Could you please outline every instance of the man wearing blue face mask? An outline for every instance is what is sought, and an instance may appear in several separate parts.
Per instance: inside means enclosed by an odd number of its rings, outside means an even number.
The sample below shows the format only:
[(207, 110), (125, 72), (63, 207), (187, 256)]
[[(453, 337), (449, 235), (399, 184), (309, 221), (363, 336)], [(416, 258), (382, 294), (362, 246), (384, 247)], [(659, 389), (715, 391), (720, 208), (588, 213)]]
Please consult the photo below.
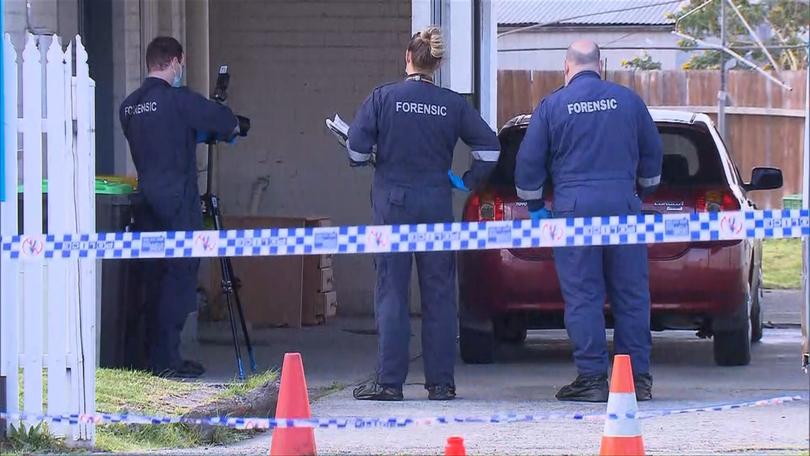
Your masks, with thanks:
[[(138, 175), (138, 186), (141, 199), (135, 208), (137, 231), (181, 231), (202, 229), (202, 218), (197, 180), (196, 145), (200, 136), (229, 140), (239, 133), (239, 121), (228, 107), (209, 100), (181, 85), (183, 73), (183, 47), (172, 37), (157, 37), (149, 44), (146, 54), (148, 75), (141, 86), (125, 99), (120, 108), (120, 120)], [(180, 334), (187, 315), (196, 308), (197, 275), (199, 259), (149, 260), (145, 265), (146, 303), (150, 364), (153, 373), (169, 377), (197, 377), (205, 371), (199, 363), (182, 360), (179, 352)]]

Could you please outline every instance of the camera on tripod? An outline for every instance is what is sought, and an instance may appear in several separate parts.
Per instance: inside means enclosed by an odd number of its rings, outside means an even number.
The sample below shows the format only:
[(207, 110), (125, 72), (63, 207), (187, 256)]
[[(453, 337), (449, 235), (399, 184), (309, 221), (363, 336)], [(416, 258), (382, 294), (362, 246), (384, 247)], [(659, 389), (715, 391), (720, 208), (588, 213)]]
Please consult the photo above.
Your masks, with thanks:
[[(239, 281), (235, 276), (232, 264), (229, 257), (220, 256), (221, 286), (226, 302), (239, 379), (245, 379), (245, 372), (241, 352), (238, 333), (240, 325), (249, 360), (251, 371), (255, 373), (257, 369), (255, 358), (239, 294)], [(224, 229), (217, 195), (213, 193), (212, 186), (213, 166), (214, 168), (213, 151), (216, 143), (222, 139), (211, 135), (206, 138), (198, 138), (198, 142), (205, 142), (208, 146), (208, 162), (205, 194), (201, 197), (203, 213), (211, 219), (213, 229), (217, 231)], [(220, 67), (212, 100), (224, 105), (227, 99), (227, 91), (230, 79), (227, 64)], [(236, 115), (238, 122), (238, 127), (232, 136), (224, 139), (230, 142), (237, 136), (246, 136), (250, 127), (250, 121), (247, 117)]]
[[(214, 91), (211, 97), (212, 100), (224, 105), (226, 103), (228, 95), (227, 93), (230, 80), (229, 70), (227, 65), (221, 65), (218, 74)], [(237, 135), (242, 137), (246, 137), (251, 126), (250, 119), (244, 116), (236, 115), (238, 121), (238, 125), (236, 135), (231, 138), (226, 138), (229, 142)], [(219, 141), (223, 138), (216, 138), (213, 134), (203, 139), (206, 144), (214, 144)]]

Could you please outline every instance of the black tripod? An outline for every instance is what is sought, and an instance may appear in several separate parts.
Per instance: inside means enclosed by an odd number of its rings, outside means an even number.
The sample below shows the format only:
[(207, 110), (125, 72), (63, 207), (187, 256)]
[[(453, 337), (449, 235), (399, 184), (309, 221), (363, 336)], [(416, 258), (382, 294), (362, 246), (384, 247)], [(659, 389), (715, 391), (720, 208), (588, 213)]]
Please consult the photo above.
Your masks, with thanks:
[[(219, 257), (222, 277), (221, 286), (226, 300), (233, 342), (238, 370), (239, 379), (243, 380), (245, 376), (233, 308), (235, 303), (241, 325), (250, 364), (251, 371), (255, 373), (257, 368), (240, 298), (238, 292), (238, 280), (234, 276), (232, 264), (229, 257)], [(223, 229), (218, 197), (212, 192), (213, 168), (213, 150), (217, 142), (213, 137), (206, 141), (208, 148), (206, 190), (202, 198), (203, 212), (211, 217), (213, 229), (219, 231)], [(212, 98), (219, 103), (224, 103), (227, 98), (227, 90), (229, 82), (228, 66), (224, 65), (220, 67), (214, 93)], [(250, 125), (243, 125), (243, 120), (249, 123), (248, 119), (239, 117), (240, 122), (241, 135), (245, 136)]]
[[(221, 284), (222, 290), (226, 300), (238, 370), (239, 379), (243, 380), (245, 376), (241, 352), (239, 345), (236, 323), (234, 317), (233, 304), (235, 303), (239, 318), (249, 359), (251, 371), (255, 373), (257, 368), (251, 343), (236, 283), (239, 280), (234, 277), (232, 264), (229, 257), (219, 256), (222, 279)], [(216, 141), (208, 141), (208, 161), (206, 191), (202, 198), (204, 213), (210, 215), (214, 230), (219, 231), (223, 229), (218, 198), (212, 191), (213, 149)]]

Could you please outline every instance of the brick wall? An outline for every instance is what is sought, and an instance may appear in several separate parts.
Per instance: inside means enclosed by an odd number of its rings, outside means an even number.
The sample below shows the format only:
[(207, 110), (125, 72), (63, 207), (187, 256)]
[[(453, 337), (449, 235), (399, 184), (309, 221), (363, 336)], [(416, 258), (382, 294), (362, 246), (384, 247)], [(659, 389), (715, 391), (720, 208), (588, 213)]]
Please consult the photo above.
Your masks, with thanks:
[[(241, 1), (211, 0), (211, 71), (224, 62), (231, 66), (230, 106), (253, 119), (251, 136), (232, 147), (223, 147), (220, 152), (219, 191), (227, 214), (243, 214), (248, 211), (252, 186), (256, 179), (267, 176), (270, 180), (269, 189), (264, 193), (259, 213), (277, 215), (328, 215), (338, 224), (370, 222), (370, 170), (350, 170), (346, 158), (324, 126), (324, 119), (338, 113), (348, 121), (352, 119), (358, 106), (376, 85), (398, 79), (404, 72), (404, 50), (410, 34), (411, 5), (409, 1), (349, 0), (247, 0)], [(374, 275), (370, 256), (337, 257), (335, 268), (341, 314), (370, 313)]]

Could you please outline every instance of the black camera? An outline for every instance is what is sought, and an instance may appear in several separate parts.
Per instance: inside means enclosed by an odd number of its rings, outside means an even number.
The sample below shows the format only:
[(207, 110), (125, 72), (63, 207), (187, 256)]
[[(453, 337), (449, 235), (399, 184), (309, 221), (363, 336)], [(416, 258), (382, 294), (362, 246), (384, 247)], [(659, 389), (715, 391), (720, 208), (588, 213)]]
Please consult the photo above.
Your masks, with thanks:
[[(227, 65), (221, 65), (218, 74), (215, 87), (214, 92), (211, 98), (217, 102), (223, 104), (227, 101), (227, 92), (230, 80), (230, 76)], [(238, 122), (238, 136), (246, 137), (251, 125), (250, 119), (244, 116), (236, 115)]]
[(238, 136), (246, 137), (251, 125), (250, 119), (246, 117), (240, 115), (236, 115), (238, 121), (238, 125), (239, 131)]

